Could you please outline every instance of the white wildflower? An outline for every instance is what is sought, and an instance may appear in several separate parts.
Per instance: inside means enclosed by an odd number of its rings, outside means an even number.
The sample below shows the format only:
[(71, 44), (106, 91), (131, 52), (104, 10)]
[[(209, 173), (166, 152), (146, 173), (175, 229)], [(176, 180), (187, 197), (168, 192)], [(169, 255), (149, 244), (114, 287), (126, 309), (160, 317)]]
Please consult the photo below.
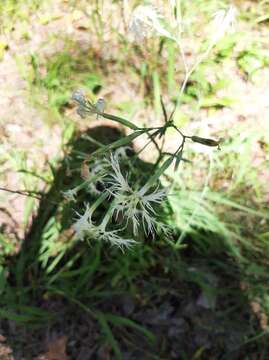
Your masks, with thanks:
[(83, 240), (86, 233), (93, 231), (92, 230), (92, 219), (91, 221), (92, 212), (88, 204), (87, 203), (85, 211), (83, 215), (81, 215), (77, 213), (78, 217), (78, 220), (73, 224), (73, 228), (78, 239)]
[(79, 89), (80, 90), (75, 90), (72, 95), (72, 100), (76, 101), (79, 105), (77, 112), (82, 118), (84, 118), (89, 114), (96, 114), (98, 119), (98, 115), (102, 114), (104, 111), (106, 104), (105, 100), (103, 98), (99, 98), (95, 104), (86, 98), (85, 92), (83, 90)]
[(166, 197), (167, 193), (166, 189), (163, 189), (159, 191), (158, 192), (156, 188), (152, 193), (146, 195), (144, 192), (144, 187), (138, 191), (139, 196), (140, 195), (143, 206), (144, 207), (154, 212), (153, 207), (152, 209), (151, 203), (160, 204), (161, 204), (164, 198)]
[(128, 248), (137, 243), (135, 240), (131, 239), (126, 239), (119, 236), (117, 230), (113, 230), (115, 231), (105, 231), (102, 233), (101, 234), (100, 239), (111, 244), (119, 247), (123, 250), (124, 248)]
[(132, 239), (127, 239), (123, 238), (118, 235), (119, 231), (115, 230), (111, 231), (107, 231), (102, 223), (99, 225), (95, 225), (92, 220), (92, 216), (93, 212), (87, 203), (84, 213), (81, 215), (77, 213), (78, 217), (77, 221), (73, 224), (73, 228), (75, 232), (75, 237), (80, 240), (84, 240), (86, 238), (94, 239), (94, 240), (107, 242), (112, 245), (120, 247), (121, 249), (128, 248), (132, 245), (136, 243), (136, 241)]
[(99, 190), (96, 183), (91, 183), (93, 182), (89, 183), (88, 188), (89, 193), (93, 194), (94, 195), (99, 195), (103, 192), (100, 190)]
[(118, 157), (111, 155), (111, 164), (113, 171), (114, 169), (114, 174), (112, 173), (111, 175), (113, 179), (112, 185), (113, 183), (113, 189), (116, 190), (116, 189), (122, 191), (122, 192), (126, 192), (131, 191), (131, 189), (126, 178), (123, 177), (120, 167)]
[(104, 187), (104, 178), (106, 177), (108, 168), (110, 167), (110, 164), (107, 159), (97, 159), (91, 163), (90, 168), (90, 175), (91, 175), (89, 179), (90, 181), (87, 186), (88, 190), (91, 194), (99, 195), (103, 191), (99, 190), (101, 184), (101, 188)]
[(74, 201), (74, 202), (76, 201), (77, 189), (75, 188), (76, 189), (71, 189), (64, 192), (62, 192), (65, 199), (69, 201)]
[(158, 221), (153, 217), (146, 212), (143, 212), (142, 215), (142, 222), (144, 230), (146, 234), (150, 234), (154, 235), (158, 228), (162, 233), (167, 235), (170, 234), (170, 230), (167, 225), (164, 224)]
[(165, 29), (161, 23), (162, 16), (151, 6), (147, 6), (139, 5), (134, 10), (131, 16), (131, 20), (129, 24), (129, 31), (134, 35), (135, 39), (139, 42), (144, 40), (144, 38), (147, 38), (155, 34), (169, 38), (174, 40), (174, 37)]
[(106, 104), (105, 100), (103, 98), (99, 98), (95, 105), (94, 106), (96, 110), (97, 114), (96, 117), (97, 121), (99, 117), (99, 114), (102, 114), (104, 111)]
[(78, 106), (77, 110), (78, 115), (84, 118), (87, 116), (87, 113), (91, 113), (92, 111), (92, 105), (86, 98), (86, 96), (84, 90), (80, 89), (73, 91), (72, 97), (71, 99), (75, 101), (79, 104), (79, 108)]
[(232, 5), (226, 10), (220, 10), (215, 13), (214, 18), (212, 22), (212, 41), (215, 43), (228, 32), (234, 31), (234, 25), (237, 11), (235, 7)]
[(96, 109), (101, 113), (103, 113), (105, 108), (106, 104), (105, 100), (103, 98), (99, 98), (95, 105)]
[(160, 205), (166, 196), (166, 191), (164, 190), (157, 191), (157, 189), (150, 194), (145, 186), (138, 190), (132, 189), (127, 180), (122, 174), (118, 160), (115, 156), (111, 156), (111, 165), (114, 172), (111, 176), (112, 177), (111, 186), (109, 190), (114, 195), (114, 213), (117, 219), (120, 213), (124, 218), (127, 224), (131, 221), (133, 228), (134, 235), (138, 233), (139, 224), (143, 225), (144, 230), (148, 234), (150, 233), (154, 235), (158, 222), (155, 217), (156, 214), (154, 209), (154, 205)]
[(86, 99), (84, 90), (80, 89), (78, 89), (74, 91), (72, 95), (72, 100), (76, 101), (77, 102), (82, 105), (84, 105), (86, 103)]
[(128, 153), (128, 151), (132, 151), (133, 149), (131, 147), (127, 146), (123, 146), (119, 147), (119, 148), (115, 150), (114, 155), (115, 158), (119, 159), (119, 158), (123, 159), (127, 159), (128, 157), (127, 151)]

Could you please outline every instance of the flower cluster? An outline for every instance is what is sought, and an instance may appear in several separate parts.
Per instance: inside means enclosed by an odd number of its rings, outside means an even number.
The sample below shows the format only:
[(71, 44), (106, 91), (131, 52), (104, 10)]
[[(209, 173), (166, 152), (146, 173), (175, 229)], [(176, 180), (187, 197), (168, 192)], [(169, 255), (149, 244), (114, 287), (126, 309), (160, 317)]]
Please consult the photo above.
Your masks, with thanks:
[[(157, 219), (156, 207), (160, 206), (166, 197), (166, 190), (160, 190), (156, 189), (150, 192), (150, 188), (146, 185), (134, 188), (128, 183), (128, 177), (123, 175), (121, 168), (120, 161), (124, 161), (126, 163), (128, 147), (122, 147), (117, 149), (110, 159), (99, 160), (95, 160), (91, 168), (96, 174), (93, 178), (98, 178), (98, 174), (104, 174), (104, 168), (106, 174), (110, 172), (111, 174), (104, 176), (99, 176), (104, 190), (100, 191), (96, 188), (96, 184), (90, 179), (87, 180), (86, 189), (92, 194), (98, 197), (91, 207), (88, 203), (82, 215), (77, 212), (77, 217), (72, 227), (75, 233), (75, 238), (82, 240), (95, 240), (109, 243), (124, 249), (136, 243), (134, 239), (121, 236), (129, 225), (134, 237), (137, 237), (140, 228), (148, 235), (154, 236), (157, 228), (166, 233), (168, 228)], [(98, 206), (105, 201), (108, 206), (107, 211), (98, 225), (93, 220), (93, 214)], [(78, 188), (76, 188), (64, 193), (65, 197), (75, 202), (75, 196)], [(121, 216), (121, 223), (115, 226), (115, 220), (117, 221)]]
[(96, 114), (97, 116), (103, 113), (106, 105), (105, 101), (103, 98), (99, 98), (95, 104), (86, 99), (85, 93), (81, 90), (77, 90), (73, 92), (72, 96), (72, 100), (76, 101), (79, 105), (77, 112), (82, 118), (84, 118), (89, 114)]

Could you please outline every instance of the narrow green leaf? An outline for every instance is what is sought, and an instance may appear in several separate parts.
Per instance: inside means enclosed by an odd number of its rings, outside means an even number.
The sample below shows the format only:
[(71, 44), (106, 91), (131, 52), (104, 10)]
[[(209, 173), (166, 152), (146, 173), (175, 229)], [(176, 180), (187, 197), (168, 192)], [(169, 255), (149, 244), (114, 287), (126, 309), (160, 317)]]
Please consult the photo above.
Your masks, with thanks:
[(226, 205), (234, 208), (261, 218), (269, 219), (269, 214), (268, 214), (265, 212), (256, 210), (246, 206), (240, 204), (230, 200), (216, 193), (212, 193), (212, 192), (207, 194), (207, 198), (208, 198), (211, 200), (220, 204)]
[(123, 360), (122, 355), (117, 341), (113, 335), (113, 334), (107, 322), (105, 315), (99, 312), (97, 314), (96, 312), (96, 317), (105, 335), (107, 340), (111, 346), (115, 354), (116, 359), (119, 360)]
[(100, 113), (99, 115), (105, 118), (119, 123), (125, 126), (134, 130), (138, 130), (139, 128), (134, 124), (130, 122), (130, 121), (120, 117), (113, 115), (105, 113)]
[(71, 258), (57, 273), (51, 276), (51, 274), (48, 278), (47, 282), (49, 285), (56, 281), (59, 278), (70, 278), (74, 276), (76, 276), (82, 272), (83, 272), (83, 269), (79, 269), (81, 268), (74, 270), (66, 271), (66, 269), (69, 269), (77, 260), (81, 255), (79, 252), (72, 257)]
[(64, 256), (65, 255), (65, 251), (61, 251), (63, 252), (60, 252), (57, 256), (48, 267), (46, 270), (47, 275), (48, 274), (54, 270), (57, 265), (61, 260)]
[(157, 71), (154, 71), (152, 75), (153, 84), (154, 98), (154, 106), (157, 117), (160, 118), (162, 109), (160, 100), (161, 96), (160, 81)]
[(176, 159), (175, 166), (174, 170), (177, 171), (181, 160), (184, 160), (182, 159), (183, 151), (182, 149), (176, 156)]
[(164, 103), (162, 97), (160, 98), (163, 114), (165, 122), (166, 125), (168, 121), (168, 117), (167, 113)]
[(168, 52), (168, 68), (167, 77), (168, 87), (168, 91), (170, 95), (172, 94), (175, 87), (175, 52), (174, 43), (173, 41), (169, 41), (167, 42)]
[(33, 307), (28, 306), (24, 306), (24, 307), (20, 309), (18, 307), (18, 311), (17, 313), (15, 308), (14, 311), (10, 311), (6, 309), (0, 309), (0, 318), (3, 318), (11, 320), (20, 323), (34, 323), (43, 322), (50, 319), (51, 317), (49, 313), (43, 310)]
[(0, 267), (0, 296), (4, 291), (7, 283), (5, 269), (1, 264)]
[(149, 179), (147, 183), (145, 184), (144, 189), (144, 193), (153, 186), (160, 177), (171, 164), (173, 162), (174, 158), (174, 156), (170, 156), (162, 165)]
[(96, 247), (96, 251), (92, 254), (95, 255), (90, 259), (89, 264), (88, 264), (83, 268), (84, 272), (79, 278), (75, 288), (75, 293), (81, 293), (82, 289), (86, 287), (88, 285), (86, 285), (95, 273), (100, 265), (100, 257), (101, 247), (100, 243), (97, 243)]
[(208, 146), (213, 146), (211, 147), (218, 146), (219, 146), (220, 142), (220, 140), (217, 141), (212, 139), (204, 138), (196, 136), (192, 136), (191, 139), (194, 142), (202, 144)]
[(25, 202), (24, 211), (24, 217), (23, 221), (26, 226), (29, 223), (31, 216), (32, 215), (35, 204), (35, 200), (31, 197), (27, 197)]
[(157, 340), (156, 339), (153, 333), (141, 325), (138, 324), (132, 320), (118, 315), (108, 314), (104, 314), (105, 318), (110, 322), (115, 325), (123, 326), (127, 326), (133, 328), (138, 331), (144, 334), (151, 342), (155, 342)]
[(134, 140), (136, 138), (141, 135), (146, 131), (143, 130), (138, 130), (140, 131), (133, 132), (133, 133), (118, 140), (97, 150), (90, 155), (90, 157), (92, 157), (105, 153), (114, 149), (128, 144)]

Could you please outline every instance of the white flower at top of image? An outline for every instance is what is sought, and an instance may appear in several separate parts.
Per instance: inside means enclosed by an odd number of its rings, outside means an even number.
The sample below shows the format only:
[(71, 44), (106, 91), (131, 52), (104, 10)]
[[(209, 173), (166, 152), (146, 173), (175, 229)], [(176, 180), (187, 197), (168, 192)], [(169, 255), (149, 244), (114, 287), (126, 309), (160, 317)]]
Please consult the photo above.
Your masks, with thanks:
[(163, 26), (160, 21), (163, 17), (151, 6), (147, 5), (148, 6), (138, 5), (134, 10), (131, 15), (131, 19), (129, 23), (129, 31), (134, 37), (137, 42), (140, 42), (149, 37), (155, 34), (169, 38), (174, 40), (174, 38)]
[(227, 10), (220, 10), (215, 13), (214, 16), (212, 23), (212, 39), (215, 43), (216, 42), (227, 33), (229, 32), (233, 32), (234, 31), (234, 27), (237, 11), (237, 9), (232, 5), (231, 4)]

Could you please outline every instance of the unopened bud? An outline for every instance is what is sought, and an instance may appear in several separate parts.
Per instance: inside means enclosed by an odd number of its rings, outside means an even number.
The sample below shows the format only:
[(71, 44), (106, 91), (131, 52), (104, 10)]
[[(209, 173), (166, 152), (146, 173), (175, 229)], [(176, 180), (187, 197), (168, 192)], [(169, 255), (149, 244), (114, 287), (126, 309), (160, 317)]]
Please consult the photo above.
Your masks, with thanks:
[(216, 141), (216, 140), (205, 138), (200, 137), (196, 136), (192, 136), (191, 139), (194, 142), (199, 143), (204, 145), (213, 147), (221, 145), (220, 144), (221, 140)]

